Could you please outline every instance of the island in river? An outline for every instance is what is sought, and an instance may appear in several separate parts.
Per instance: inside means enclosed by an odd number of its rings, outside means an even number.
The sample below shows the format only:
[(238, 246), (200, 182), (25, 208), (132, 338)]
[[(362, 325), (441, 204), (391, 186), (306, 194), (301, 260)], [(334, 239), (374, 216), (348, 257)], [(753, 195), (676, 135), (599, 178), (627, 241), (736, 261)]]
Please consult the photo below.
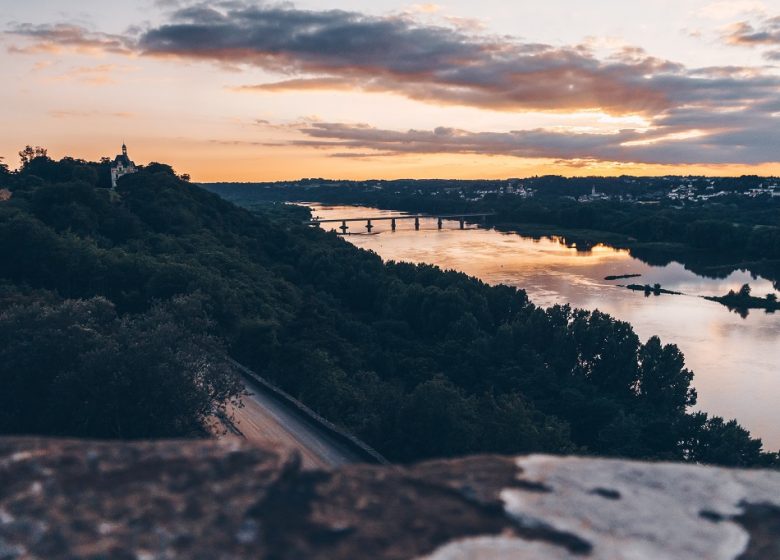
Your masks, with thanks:
[(749, 284), (744, 284), (738, 291), (730, 290), (729, 293), (723, 296), (703, 296), (708, 300), (720, 303), (735, 311), (743, 316), (747, 316), (749, 309), (764, 309), (768, 313), (773, 313), (780, 309), (780, 304), (776, 293), (770, 293), (763, 297), (756, 297), (751, 295), (752, 290)]
[(673, 295), (683, 295), (682, 293), (665, 289), (660, 285), (656, 283), (652, 286), (648, 284), (643, 285), (635, 284), (631, 284), (625, 287), (630, 290), (643, 292), (646, 296), (653, 295), (658, 296), (662, 294)]

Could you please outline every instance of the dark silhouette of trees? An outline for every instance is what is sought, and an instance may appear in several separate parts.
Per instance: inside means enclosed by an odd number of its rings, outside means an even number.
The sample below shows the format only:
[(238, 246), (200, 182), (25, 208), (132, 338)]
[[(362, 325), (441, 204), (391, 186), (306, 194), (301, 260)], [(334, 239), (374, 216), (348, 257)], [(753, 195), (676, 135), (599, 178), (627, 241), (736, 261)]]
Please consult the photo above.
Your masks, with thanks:
[(0, 188), (4, 188), (9, 185), (12, 175), (8, 168), (7, 164), (3, 163), (3, 158), (0, 157)]
[(214, 412), (237, 400), (242, 388), (238, 378), (222, 357), (219, 343), (205, 332), (207, 327), (197, 300), (179, 298), (139, 315), (117, 316), (114, 306), (102, 297), (86, 300), (68, 300), (55, 304), (13, 305), (0, 314), (0, 336), (4, 342), (0, 354), (0, 433), (64, 435), (77, 435), (100, 438), (142, 438), (204, 435), (205, 422)]
[(744, 284), (737, 293), (731, 289), (725, 296), (708, 296), (705, 298), (712, 301), (716, 301), (725, 305), (742, 316), (743, 318), (747, 316), (750, 309), (764, 309), (768, 312), (772, 312), (777, 311), (780, 307), (776, 294), (770, 293), (763, 298), (757, 297), (751, 295), (752, 291), (749, 284)]
[(735, 420), (726, 421), (719, 417), (708, 418), (706, 414), (700, 413), (693, 413), (686, 418), (690, 439), (686, 442), (686, 446), (689, 450), (689, 459), (696, 462), (716, 464), (734, 467), (765, 466), (777, 466), (776, 459), (761, 452), (761, 440), (752, 439), (744, 428), (739, 425)]
[(47, 158), (48, 150), (40, 146), (32, 147), (29, 144), (18, 153), (22, 167), (25, 167), (36, 158)]
[(505, 286), (492, 287), (465, 275), (432, 266), (382, 262), (376, 254), (357, 249), (335, 235), (301, 225), (307, 210), (279, 205), (248, 212), (176, 176), (170, 165), (152, 164), (122, 180), (114, 192), (102, 188), (101, 163), (37, 158), (9, 178), (14, 196), (0, 206), (0, 377), (0, 431), (102, 437), (149, 437), (199, 434), (207, 415), (239, 397), (239, 383), (225, 363), (225, 353), (261, 373), (323, 415), (368, 441), (389, 457), (402, 461), (475, 452), (574, 452), (646, 458), (769, 465), (777, 459), (736, 424), (688, 412), (696, 397), (681, 352), (653, 337), (644, 344), (629, 325), (604, 314), (559, 306), (543, 309), (530, 303), (524, 291)]
[(152, 162), (145, 166), (145, 170), (149, 173), (162, 173), (174, 176), (175, 177), (176, 175), (173, 169), (170, 165), (156, 162)]

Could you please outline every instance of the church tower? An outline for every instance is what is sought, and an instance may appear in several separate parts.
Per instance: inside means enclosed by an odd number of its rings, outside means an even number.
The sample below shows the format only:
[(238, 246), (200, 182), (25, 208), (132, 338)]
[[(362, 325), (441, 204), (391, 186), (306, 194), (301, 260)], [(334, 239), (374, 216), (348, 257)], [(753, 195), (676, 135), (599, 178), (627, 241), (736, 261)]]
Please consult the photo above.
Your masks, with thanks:
[(111, 166), (111, 174), (112, 188), (116, 188), (118, 179), (125, 175), (135, 173), (137, 170), (133, 161), (129, 159), (126, 145), (123, 141), (122, 148), (122, 154), (116, 156)]

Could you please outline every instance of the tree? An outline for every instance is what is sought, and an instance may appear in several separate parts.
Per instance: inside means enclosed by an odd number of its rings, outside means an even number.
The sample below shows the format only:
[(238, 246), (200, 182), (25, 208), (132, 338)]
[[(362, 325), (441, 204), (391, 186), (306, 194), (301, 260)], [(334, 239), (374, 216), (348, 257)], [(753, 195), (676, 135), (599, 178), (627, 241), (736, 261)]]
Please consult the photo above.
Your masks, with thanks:
[(685, 409), (696, 404), (697, 396), (696, 390), (690, 387), (694, 375), (688, 370), (684, 368), (684, 356), (675, 345), (662, 346), (661, 341), (657, 336), (652, 336), (640, 350), (639, 355), (640, 361), (638, 391), (640, 397), (648, 406), (662, 411), (679, 414), (684, 413)]
[(744, 284), (740, 289), (738, 293), (738, 295), (742, 298), (746, 298), (750, 297), (751, 293), (751, 289), (749, 285), (750, 284)]
[(170, 165), (156, 162), (152, 162), (144, 167), (145, 171), (149, 173), (163, 173), (175, 176), (175, 173), (173, 169)]
[(26, 167), (31, 161), (39, 157), (48, 157), (48, 150), (40, 146), (32, 147), (28, 145), (17, 154), (19, 155), (22, 167)]
[(10, 176), (11, 175), (7, 165), (3, 162), (3, 158), (0, 156), (0, 187), (3, 187)]
[(397, 435), (402, 459), (408, 460), (423, 457), (448, 456), (473, 452), (477, 433), (478, 417), (474, 399), (465, 396), (443, 376), (439, 376), (419, 385), (407, 398), (399, 419), (401, 433)]
[(707, 463), (735, 467), (762, 466), (778, 466), (778, 453), (761, 453), (762, 444), (761, 440), (751, 438), (749, 433), (734, 420), (726, 421), (720, 417), (709, 417), (704, 413), (698, 412), (686, 417), (686, 422), (689, 435), (686, 442), (688, 458), (695, 462)]
[(118, 317), (113, 305), (105, 299), (70, 300), (52, 305), (15, 306), (0, 314), (0, 336), (4, 341), (0, 355), (0, 433), (26, 433), (103, 438), (187, 437), (204, 433), (206, 420), (215, 412), (236, 401), (242, 390), (240, 380), (223, 357), (223, 351), (217, 340), (204, 333), (207, 327), (198, 298), (175, 298), (143, 314)]

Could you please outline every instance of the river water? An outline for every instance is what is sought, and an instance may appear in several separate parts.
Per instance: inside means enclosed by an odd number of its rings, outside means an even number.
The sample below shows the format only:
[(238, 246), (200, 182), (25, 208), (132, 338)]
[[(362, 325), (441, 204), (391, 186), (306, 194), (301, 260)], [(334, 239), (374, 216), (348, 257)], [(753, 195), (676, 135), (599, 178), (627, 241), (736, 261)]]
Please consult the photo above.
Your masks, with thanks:
[[(535, 239), (470, 225), (463, 232), (456, 221), (445, 221), (441, 231), (433, 219), (422, 219), (420, 231), (415, 231), (413, 220), (398, 221), (396, 232), (391, 231), (390, 222), (375, 222), (371, 235), (366, 233), (365, 223), (353, 222), (345, 239), (357, 246), (374, 251), (386, 260), (428, 263), (464, 272), (492, 284), (505, 284), (523, 288), (535, 304), (542, 306), (569, 303), (575, 307), (600, 310), (631, 323), (643, 342), (653, 335), (661, 336), (663, 343), (676, 343), (685, 354), (687, 366), (695, 372), (694, 385), (698, 392), (698, 409), (730, 419), (735, 418), (755, 436), (763, 439), (766, 449), (777, 450), (780, 445), (780, 313), (768, 314), (762, 310), (752, 310), (745, 319), (718, 303), (696, 297), (703, 295), (722, 295), (748, 282), (755, 296), (775, 292), (770, 281), (743, 271), (734, 272), (725, 279), (712, 279), (697, 275), (678, 263), (661, 266), (651, 266), (631, 256), (628, 251), (600, 245), (586, 252), (568, 247), (556, 239)], [(313, 210), (313, 215), (325, 219), (401, 214), (367, 207), (308, 204)], [(631, 283), (652, 284), (659, 283), (666, 289), (687, 295), (646, 296), (619, 286)], [(604, 277), (625, 274), (642, 274), (637, 278), (607, 282)]]

